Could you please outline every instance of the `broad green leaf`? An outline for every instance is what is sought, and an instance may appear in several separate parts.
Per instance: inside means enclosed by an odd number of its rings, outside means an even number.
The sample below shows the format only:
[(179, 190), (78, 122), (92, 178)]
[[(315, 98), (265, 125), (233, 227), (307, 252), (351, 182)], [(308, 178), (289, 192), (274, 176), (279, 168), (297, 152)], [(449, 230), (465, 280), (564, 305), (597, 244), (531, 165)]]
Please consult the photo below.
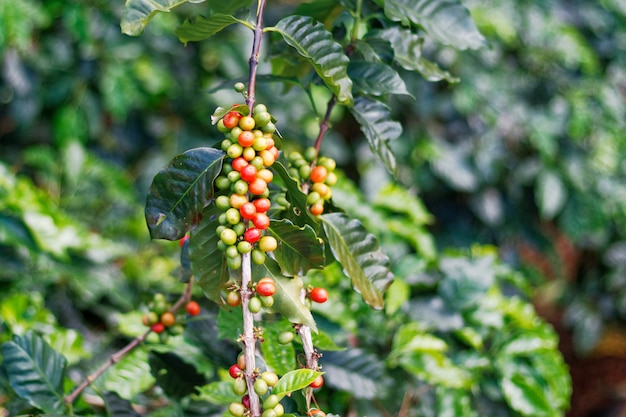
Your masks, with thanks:
[(385, 13), (391, 20), (399, 22), (406, 27), (412, 24), (419, 25), (436, 40), (445, 45), (449, 45), (462, 50), (467, 49), (478, 49), (484, 45), (484, 38), (479, 32), (471, 16), (460, 0), (384, 0)]
[(40, 337), (33, 332), (28, 331), (24, 336), (14, 336), (13, 340), (2, 345), (2, 366), (6, 372), (10, 384), (14, 391), (22, 398), (26, 399), (31, 405), (48, 413), (59, 413), (65, 411), (63, 387), (63, 382), (67, 361), (63, 356), (54, 350)]
[(395, 313), (410, 299), (411, 292), (411, 288), (405, 281), (396, 278), (390, 286), (385, 295), (385, 304), (386, 306), (385, 311), (388, 316), (391, 316)]
[(434, 217), (429, 212), (421, 199), (412, 193), (406, 188), (394, 183), (390, 183), (380, 190), (374, 201), (376, 206), (386, 208), (396, 213), (405, 213), (416, 225), (420, 226), (430, 224), (434, 221)]
[(473, 417), (477, 416), (474, 406), (472, 403), (472, 396), (470, 391), (461, 389), (454, 389), (442, 387), (437, 387), (435, 391), (436, 403), (437, 417)]
[(296, 359), (295, 350), (292, 343), (284, 345), (278, 343), (278, 337), (281, 333), (289, 331), (294, 332), (292, 325), (288, 321), (284, 320), (276, 323), (268, 323), (263, 326), (264, 330), (263, 336), (265, 341), (261, 344), (261, 348), (267, 367), (275, 372), (279, 375), (283, 375), (296, 368)]
[(202, 41), (214, 35), (234, 23), (242, 23), (240, 20), (230, 15), (226, 15), (217, 13), (208, 17), (200, 16), (193, 18), (193, 20), (186, 20), (181, 26), (177, 28), (175, 32), (181, 42), (185, 44), (190, 41)]
[(204, 386), (197, 388), (198, 394), (192, 397), (197, 400), (211, 402), (209, 403), (220, 405), (227, 404), (231, 402), (237, 402), (241, 401), (241, 397), (233, 393), (232, 387), (233, 385), (232, 381), (216, 381)]
[(399, 137), (402, 132), (402, 126), (397, 122), (390, 119), (390, 112), (387, 106), (382, 103), (362, 97), (355, 98), (354, 106), (349, 110), (360, 125), (361, 130), (364, 134), (373, 152), (386, 167), (388, 171), (395, 175), (397, 174), (396, 158), (389, 146), (388, 142)]
[(415, 323), (410, 323), (400, 327), (394, 336), (392, 343), (392, 351), (389, 357), (392, 361), (399, 356), (404, 354), (417, 352), (422, 353), (445, 353), (448, 349), (448, 345), (444, 340), (433, 335), (425, 332), (419, 324)]
[(298, 276), (291, 278), (283, 276), (279, 269), (280, 269), (276, 263), (268, 259), (266, 263), (267, 272), (273, 277), (276, 285), (276, 292), (273, 297), (274, 299), (273, 311), (280, 313), (284, 317), (291, 322), (304, 324), (310, 327), (312, 331), (317, 332), (317, 327), (314, 319), (309, 309), (304, 305), (301, 295), (304, 285), (301, 278)]
[(282, 161), (278, 160), (272, 166), (272, 168), (285, 185), (286, 191), (286, 198), (291, 206), (285, 213), (285, 218), (302, 227), (308, 225), (317, 230), (318, 221), (312, 216), (307, 208), (307, 196), (302, 190), (298, 181), (289, 174)]
[(218, 332), (217, 337), (220, 339), (225, 339), (236, 340), (243, 332), (243, 313), (241, 308), (236, 308), (228, 309), (224, 308), (219, 310), (218, 315), (218, 322), (217, 320)]
[(324, 254), (324, 245), (322, 240), (318, 238), (314, 230), (308, 225), (301, 228), (295, 225), (289, 220), (283, 219), (281, 220), (272, 220), (270, 225), (269, 232), (276, 237), (279, 243), (278, 248), (274, 251), (274, 255), (284, 274), (289, 276), (300, 275), (305, 275), (308, 270), (323, 268), (325, 259)]
[(443, 70), (435, 63), (428, 60), (422, 56), (423, 41), (425, 40), (416, 34), (412, 33), (409, 29), (405, 29), (395, 26), (374, 33), (372, 37), (374, 39), (379, 38), (387, 41), (393, 50), (394, 54), (394, 61), (403, 68), (410, 71), (419, 71), (422, 76), (428, 81), (434, 82), (444, 80), (454, 84), (460, 80), (453, 76), (448, 72)]
[(325, 378), (325, 385), (344, 391), (353, 393), (355, 398), (368, 399), (376, 398), (381, 392), (382, 385), (384, 382), (384, 373), (385, 369), (384, 364), (377, 356), (356, 348), (341, 351), (331, 352), (325, 352), (323, 358), (323, 369), (326, 373)]
[(318, 75), (337, 98), (338, 102), (347, 105), (351, 105), (353, 100), (351, 91), (352, 87), (352, 82), (347, 74), (347, 68), (349, 61), (342, 48), (333, 38), (332, 34), (326, 30), (323, 24), (315, 21), (309, 17), (291, 15), (280, 20), (274, 28), (269, 27), (265, 30), (279, 32), (287, 44), (291, 46), (311, 64)]
[(206, 147), (202, 147), (189, 150), (177, 156), (155, 176), (149, 190), (145, 210), (145, 215), (152, 239), (161, 238), (171, 240), (179, 240), (202, 219), (202, 211), (210, 202), (213, 197), (213, 182), (221, 170), (222, 162), (225, 155), (223, 151)]
[(197, 280), (198, 285), (202, 288), (206, 296), (211, 300), (221, 305), (223, 302), (221, 298), (221, 293), (223, 286), (230, 278), (225, 259), (224, 253), (219, 250), (217, 246), (219, 238), (216, 233), (216, 228), (220, 225), (217, 216), (221, 212), (212, 204), (204, 210), (202, 222), (192, 231), (189, 243), (189, 255), (191, 262), (192, 270)]
[(282, 376), (278, 382), (273, 388), (272, 393), (278, 396), (281, 398), (290, 393), (308, 387), (318, 376), (323, 374), (322, 372), (318, 372), (310, 369), (297, 369), (289, 372)]
[(110, 367), (101, 377), (96, 380), (96, 385), (101, 389), (108, 391), (114, 391), (122, 398), (130, 400), (136, 395), (143, 392), (151, 387), (155, 381), (150, 371), (150, 367), (148, 363), (148, 353), (144, 350), (136, 349), (123, 357), (114, 367)]
[(185, 3), (201, 3), (206, 0), (127, 0), (124, 9), (121, 21), (121, 28), (123, 33), (134, 36), (140, 35), (151, 19), (159, 12), (170, 12), (172, 9)]
[(502, 389), (505, 399), (512, 409), (525, 416), (546, 416), (553, 415), (552, 408), (547, 399), (544, 393), (544, 388), (540, 383), (529, 376), (517, 373), (503, 377), (501, 383)]
[(330, 213), (321, 216), (323, 227), (333, 254), (342, 266), (344, 273), (351, 278), (353, 287), (360, 293), (367, 304), (376, 309), (382, 309), (384, 305), (383, 293), (393, 281), (393, 275), (389, 268), (389, 259), (381, 250), (375, 237), (366, 231), (358, 220), (351, 219), (340, 213)]
[(197, 386), (203, 386), (206, 382), (205, 377), (197, 371), (195, 367), (183, 361), (180, 357), (173, 353), (163, 353), (151, 352), (149, 356), (149, 362), (152, 374), (156, 379), (157, 383), (163, 390), (166, 395), (171, 398), (180, 399), (194, 392)]
[(403, 94), (413, 97), (409, 92), (404, 82), (397, 72), (392, 68), (384, 63), (380, 62), (351, 61), (348, 67), (348, 74), (353, 82), (353, 91), (364, 95), (381, 96), (389, 94)]
[(445, 258), (440, 261), (440, 268), (444, 275), (438, 287), (438, 292), (448, 305), (458, 310), (463, 310), (472, 308), (478, 304), (495, 282), (495, 269), (493, 265), (494, 261), (492, 257), (487, 256), (474, 259), (460, 258)]
[(558, 174), (553, 171), (545, 171), (537, 176), (537, 185), (535, 189), (535, 199), (540, 211), (541, 217), (545, 220), (551, 220), (562, 210), (567, 200), (567, 188)]
[(108, 391), (103, 393), (104, 402), (109, 417), (141, 417), (137, 412), (135, 412), (129, 400), (123, 399), (115, 392)]

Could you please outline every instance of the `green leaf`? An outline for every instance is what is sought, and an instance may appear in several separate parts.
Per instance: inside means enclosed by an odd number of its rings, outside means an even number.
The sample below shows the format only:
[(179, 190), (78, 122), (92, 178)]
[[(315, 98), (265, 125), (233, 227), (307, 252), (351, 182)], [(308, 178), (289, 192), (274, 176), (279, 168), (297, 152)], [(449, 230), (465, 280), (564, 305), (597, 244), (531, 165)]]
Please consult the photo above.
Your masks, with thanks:
[(4, 343), (1, 349), (3, 361), (2, 366), (6, 372), (10, 384), (14, 391), (22, 398), (26, 399), (31, 405), (48, 413), (58, 413), (66, 411), (63, 390), (63, 382), (67, 361), (62, 355), (55, 351), (40, 337), (33, 332), (29, 331), (23, 336), (15, 335), (12, 341)]
[(353, 88), (354, 92), (366, 95), (381, 96), (388, 94), (403, 94), (413, 97), (408, 91), (404, 82), (397, 72), (389, 66), (380, 62), (351, 61), (348, 67), (348, 74), (354, 83)]
[(375, 32), (370, 36), (375, 39), (379, 38), (387, 41), (393, 50), (394, 54), (394, 61), (403, 68), (410, 71), (419, 71), (422, 76), (428, 81), (434, 82), (444, 80), (444, 79), (450, 83), (455, 83), (460, 82), (458, 78), (453, 76), (448, 72), (441, 69), (437, 64), (430, 61), (422, 56), (422, 51), (424, 39), (408, 30), (398, 27), (392, 27), (387, 29)]
[(169, 12), (174, 8), (185, 3), (201, 3), (206, 0), (127, 0), (124, 9), (121, 21), (121, 28), (123, 33), (134, 36), (140, 35), (151, 19), (159, 12)]
[(194, 392), (197, 386), (203, 386), (206, 382), (205, 377), (196, 371), (195, 367), (183, 361), (180, 357), (173, 353), (163, 353), (151, 352), (149, 356), (149, 362), (152, 374), (156, 379), (158, 384), (163, 390), (166, 395), (171, 398), (180, 399)]
[(472, 402), (471, 392), (463, 389), (454, 389), (442, 387), (437, 387), (435, 392), (436, 400), (437, 417), (474, 417), (477, 415)]
[(281, 333), (289, 331), (294, 332), (292, 325), (287, 320), (283, 320), (275, 323), (269, 323), (264, 325), (264, 334), (263, 332), (264, 342), (260, 345), (267, 367), (275, 372), (279, 375), (283, 375), (296, 368), (296, 361), (295, 350), (292, 343), (284, 345), (278, 343), (278, 337)]
[(291, 205), (290, 209), (285, 212), (284, 216), (296, 224), (302, 227), (308, 225), (317, 230), (318, 220), (312, 216), (307, 208), (307, 196), (302, 190), (298, 181), (289, 174), (282, 161), (278, 160), (272, 166), (272, 168), (285, 185), (286, 191), (286, 198)]
[(494, 258), (487, 256), (475, 259), (459, 258), (445, 258), (440, 261), (440, 269), (445, 274), (439, 285), (438, 292), (448, 305), (458, 310), (463, 310), (472, 308), (478, 304), (495, 282), (495, 277)]
[(373, 152), (385, 166), (393, 175), (397, 175), (396, 158), (389, 146), (388, 141), (398, 138), (402, 132), (402, 126), (397, 122), (390, 119), (390, 112), (387, 106), (382, 103), (362, 97), (355, 98), (354, 106), (349, 110), (360, 125), (361, 130), (364, 134)]
[(467, 49), (478, 49), (484, 45), (484, 38), (479, 32), (471, 16), (460, 0), (384, 0), (385, 13), (391, 20), (399, 22), (408, 27), (411, 23), (420, 26), (437, 41), (445, 45), (449, 45), (462, 50)]
[(269, 31), (275, 31), (281, 34), (286, 43), (292, 47), (311, 64), (318, 75), (337, 98), (338, 102), (347, 105), (351, 105), (353, 100), (351, 91), (352, 87), (352, 82), (347, 74), (347, 68), (349, 61), (342, 48), (333, 38), (332, 34), (326, 30), (323, 24), (315, 21), (309, 17), (291, 15), (283, 19), (273, 28), (265, 28)]
[(198, 16), (190, 20), (184, 21), (182, 25), (177, 28), (175, 32), (181, 42), (182, 42), (186, 45), (188, 41), (202, 41), (214, 35), (234, 23), (241, 23), (241, 21), (230, 15), (226, 15), (217, 13), (209, 17)]
[(141, 417), (138, 413), (134, 411), (129, 400), (123, 399), (115, 392), (107, 391), (103, 395), (105, 406), (109, 417)]
[(278, 248), (274, 251), (274, 255), (284, 274), (289, 276), (300, 275), (305, 275), (308, 270), (323, 268), (325, 262), (323, 241), (319, 239), (311, 226), (307, 225), (301, 228), (295, 225), (289, 220), (283, 219), (281, 220), (272, 220), (269, 228), (269, 232), (276, 237), (279, 243)]
[(198, 285), (202, 288), (207, 298), (221, 305), (223, 302), (221, 298), (221, 293), (223, 286), (230, 278), (225, 259), (224, 253), (219, 250), (217, 246), (219, 238), (216, 233), (216, 229), (219, 225), (218, 216), (220, 212), (213, 203), (204, 210), (202, 222), (193, 230), (190, 236), (189, 247), (189, 257), (191, 261), (192, 270), (197, 280)]
[(216, 381), (204, 386), (197, 388), (198, 394), (194, 396), (194, 399), (209, 402), (213, 404), (222, 405), (232, 402), (237, 402), (241, 401), (241, 397), (233, 393), (232, 387), (233, 385), (232, 381)]
[(171, 240), (179, 240), (201, 220), (202, 211), (210, 202), (213, 197), (213, 182), (221, 170), (223, 159), (225, 155), (223, 151), (206, 147), (202, 147), (189, 150), (177, 156), (155, 176), (149, 190), (146, 204), (145, 215), (152, 239), (160, 238)]
[(318, 376), (323, 374), (322, 372), (318, 372), (310, 369), (297, 369), (289, 372), (282, 376), (278, 382), (273, 388), (272, 393), (278, 396), (281, 398), (290, 393), (308, 387)]
[(217, 322), (218, 328), (218, 333), (217, 335), (218, 339), (223, 339), (236, 340), (243, 332), (243, 312), (241, 308), (224, 309), (224, 308), (219, 310)]
[(110, 367), (101, 377), (96, 380), (96, 385), (103, 390), (116, 392), (122, 398), (130, 400), (136, 395), (143, 392), (151, 387), (155, 381), (151, 374), (148, 362), (148, 353), (144, 350), (136, 349), (123, 357), (114, 367)]
[(535, 198), (537, 205), (539, 208), (541, 217), (545, 220), (551, 220), (562, 210), (567, 200), (567, 188), (558, 174), (553, 171), (544, 171), (537, 176), (537, 184), (535, 190)]
[(313, 317), (310, 311), (304, 304), (301, 297), (301, 293), (304, 286), (302, 279), (298, 276), (291, 278), (286, 277), (281, 274), (278, 265), (268, 258), (265, 265), (267, 269), (267, 273), (273, 277), (276, 285), (276, 292), (273, 297), (274, 299), (273, 311), (278, 312), (291, 322), (304, 324), (308, 326), (315, 332), (317, 332), (317, 326)]
[(517, 373), (503, 377), (501, 383), (502, 389), (505, 399), (512, 409), (525, 416), (543, 416), (552, 415), (552, 408), (548, 402), (544, 394), (544, 388), (529, 376)]
[(358, 220), (351, 219), (341, 213), (330, 213), (321, 216), (325, 233), (333, 254), (342, 266), (344, 273), (351, 278), (353, 287), (360, 293), (367, 304), (376, 309), (382, 309), (384, 305), (383, 293), (393, 281), (393, 275), (389, 268), (389, 259), (381, 250), (374, 235), (368, 233)]
[(323, 369), (326, 373), (325, 378), (325, 385), (344, 391), (353, 393), (355, 398), (366, 399), (374, 399), (380, 394), (384, 377), (384, 364), (376, 355), (370, 354), (360, 349), (350, 349), (336, 352), (325, 352), (323, 358)]

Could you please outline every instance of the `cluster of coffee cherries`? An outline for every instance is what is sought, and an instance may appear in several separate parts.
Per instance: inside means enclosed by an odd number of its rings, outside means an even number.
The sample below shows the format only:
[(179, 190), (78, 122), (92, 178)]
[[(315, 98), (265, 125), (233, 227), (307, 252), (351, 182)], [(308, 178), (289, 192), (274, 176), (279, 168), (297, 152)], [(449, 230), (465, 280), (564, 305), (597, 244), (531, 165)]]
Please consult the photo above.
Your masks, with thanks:
[[(269, 308), (273, 306), (274, 302), (273, 296), (276, 291), (276, 286), (272, 277), (264, 277), (257, 282), (252, 284), (253, 294), (248, 303), (248, 309), (251, 313), (255, 314), (261, 311), (262, 308)], [(226, 296), (226, 303), (232, 307), (238, 307), (241, 303), (241, 295), (239, 286), (237, 285), (231, 287)]]
[[(253, 386), (255, 393), (261, 398), (263, 411), (262, 417), (280, 417), (284, 415), (285, 411), (277, 395), (271, 393), (271, 389), (277, 384), (279, 379), (276, 373), (269, 371), (265, 371), (260, 373), (255, 372), (254, 377), (255, 378)], [(232, 388), (233, 392), (237, 395), (242, 395), (241, 402), (230, 402), (228, 409), (229, 413), (236, 417), (242, 417), (250, 410), (250, 399), (247, 393), (248, 389), (244, 376), (244, 371), (246, 367), (244, 355), (240, 355), (236, 363), (229, 368), (229, 374), (234, 380)]]
[(336, 167), (336, 163), (332, 158), (326, 157), (321, 157), (317, 158), (317, 152), (315, 148), (311, 147), (305, 150), (304, 154), (294, 151), (289, 154), (288, 159), (291, 165), (289, 171), (291, 175), (303, 181), (307, 182), (307, 186), (303, 186), (303, 190), (307, 191), (307, 205), (312, 215), (321, 215), (324, 211), (324, 203), (332, 197), (332, 192), (331, 187), (335, 185), (337, 181), (337, 177), (334, 171)]
[(270, 219), (267, 213), (271, 205), (268, 185), (273, 179), (273, 172), (269, 169), (278, 157), (278, 151), (273, 138), (276, 128), (265, 105), (259, 104), (254, 107), (252, 115), (245, 115), (238, 111), (236, 105), (217, 122), (218, 129), (226, 135), (220, 146), (228, 156), (223, 165), (222, 172), (215, 180), (215, 185), (223, 193), (215, 198), (216, 206), (224, 212), (218, 217), (219, 223), (216, 232), (219, 237), (218, 248), (225, 252), (228, 266), (232, 271), (241, 268), (242, 254), (251, 253), (252, 261), (261, 265), (265, 260), (265, 253), (276, 250), (277, 242), (273, 236), (263, 234), (270, 224)]
[[(178, 335), (182, 334), (184, 329), (180, 321), (172, 311), (172, 307), (168, 302), (164, 294), (160, 293), (155, 293), (149, 307), (149, 311), (142, 316), (142, 322), (145, 326), (149, 327), (151, 331), (159, 335), (161, 342), (167, 341), (169, 335)], [(200, 312), (201, 308), (197, 302), (192, 300), (185, 305), (185, 309), (189, 316), (197, 316)]]

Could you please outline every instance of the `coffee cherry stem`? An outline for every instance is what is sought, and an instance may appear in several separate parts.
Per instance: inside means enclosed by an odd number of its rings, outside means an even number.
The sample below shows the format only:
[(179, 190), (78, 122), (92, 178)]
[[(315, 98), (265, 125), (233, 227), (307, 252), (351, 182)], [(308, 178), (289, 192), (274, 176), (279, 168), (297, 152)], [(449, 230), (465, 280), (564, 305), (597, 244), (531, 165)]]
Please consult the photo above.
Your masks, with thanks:
[(242, 277), (241, 290), (243, 321), (243, 331), (242, 340), (244, 348), (244, 354), (246, 366), (244, 372), (250, 400), (250, 411), (252, 417), (261, 415), (260, 408), (260, 401), (259, 397), (254, 390), (255, 374), (255, 358), (256, 340), (254, 324), (254, 315), (249, 310), (249, 303), (254, 294), (251, 288), (252, 279), (251, 275), (251, 257), (249, 252), (242, 254), (242, 262), (241, 271)]

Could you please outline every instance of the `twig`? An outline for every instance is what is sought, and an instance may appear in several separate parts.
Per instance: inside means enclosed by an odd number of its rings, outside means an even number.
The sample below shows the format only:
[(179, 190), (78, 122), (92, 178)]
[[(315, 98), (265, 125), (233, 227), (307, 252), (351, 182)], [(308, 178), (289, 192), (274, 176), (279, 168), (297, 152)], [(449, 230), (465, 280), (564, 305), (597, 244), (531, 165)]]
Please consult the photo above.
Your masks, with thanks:
[[(124, 347), (110, 356), (108, 360), (99, 367), (96, 371), (89, 375), (78, 385), (74, 391), (65, 398), (65, 403), (70, 406), (82, 392), (86, 388), (100, 376), (109, 368), (119, 362), (123, 357), (129, 353), (142, 343), (153, 330), (149, 329), (144, 333), (137, 337)], [(193, 276), (187, 285), (184, 292), (169, 310), (170, 312), (174, 313), (184, 304), (190, 300), (193, 286)]]
[(319, 153), (323, 139), (328, 130), (330, 126), (330, 118), (335, 105), (336, 105), (336, 97), (337, 96), (333, 95), (328, 103), (326, 113), (324, 118), (320, 124), (320, 128), (315, 144), (316, 153), (319, 154)]
[(257, 22), (254, 30), (252, 50), (249, 62), (248, 95), (247, 93), (246, 103), (252, 112), (255, 102), (255, 98), (256, 78), (261, 44), (263, 31), (263, 18), (266, 0), (259, 0), (257, 10)]

